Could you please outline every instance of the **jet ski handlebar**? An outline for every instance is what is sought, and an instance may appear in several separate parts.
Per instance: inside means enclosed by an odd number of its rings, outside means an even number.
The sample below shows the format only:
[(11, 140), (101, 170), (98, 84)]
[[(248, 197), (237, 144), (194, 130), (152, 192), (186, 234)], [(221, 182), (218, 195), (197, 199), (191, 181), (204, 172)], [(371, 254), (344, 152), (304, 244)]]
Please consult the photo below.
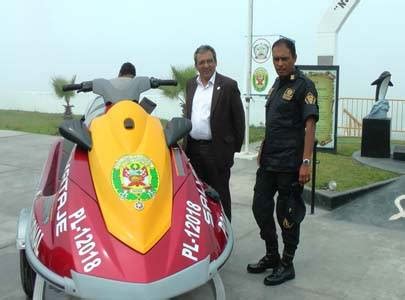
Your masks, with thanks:
[(71, 84), (63, 85), (62, 90), (65, 92), (69, 91), (73, 91), (78, 90), (82, 88), (82, 83), (78, 84)]
[(158, 88), (160, 86), (175, 86), (177, 85), (177, 81), (175, 80), (165, 80), (159, 79), (152, 77), (150, 79), (151, 88)]
[[(70, 91), (85, 92), (89, 92), (93, 91), (93, 81), (84, 81), (84, 82), (77, 84), (68, 84), (63, 86), (62, 88), (64, 92)], [(151, 77), (150, 80), (150, 88), (157, 88), (160, 86), (176, 86), (178, 81), (174, 80), (164, 80)]]
[(64, 91), (77, 91), (78, 93), (81, 92), (91, 92), (93, 89), (93, 82), (91, 81), (84, 81), (84, 82), (77, 84), (68, 84), (63, 86), (62, 89)]

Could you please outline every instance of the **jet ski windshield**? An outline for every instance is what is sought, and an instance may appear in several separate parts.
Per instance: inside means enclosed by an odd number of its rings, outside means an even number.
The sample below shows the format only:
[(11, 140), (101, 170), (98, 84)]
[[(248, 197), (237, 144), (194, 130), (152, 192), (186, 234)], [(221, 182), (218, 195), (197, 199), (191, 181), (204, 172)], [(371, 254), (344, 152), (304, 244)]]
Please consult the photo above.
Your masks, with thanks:
[(103, 97), (105, 102), (114, 104), (121, 100), (133, 100), (138, 102), (140, 98), (140, 94), (154, 87), (153, 84), (153, 79), (148, 77), (136, 77), (131, 80), (127, 80), (126, 84), (118, 88), (110, 81), (105, 79), (97, 79), (93, 80), (93, 84), (92, 89), (94, 93)]
[[(177, 86), (177, 80), (164, 80), (152, 77), (138, 76), (132, 79), (126, 79), (122, 84), (116, 85), (109, 80), (105, 79), (95, 79), (91, 81), (87, 81), (77, 84), (68, 84), (63, 86), (63, 91), (91, 92), (92, 92), (98, 95), (90, 104), (86, 110), (85, 116), (86, 124), (87, 125), (96, 117), (106, 112), (106, 106), (116, 103), (123, 100), (130, 100), (139, 102), (141, 93), (142, 93), (152, 88), (157, 88), (160, 86)], [(149, 113), (153, 110), (154, 106), (156, 106), (148, 102), (143, 104), (139, 104)]]
[(95, 117), (96, 117), (101, 115), (105, 113), (106, 109), (106, 102), (105, 102), (103, 97), (99, 96), (97, 96), (93, 101), (89, 103), (88, 107), (86, 109), (84, 116), (84, 122), (88, 127), (90, 123)]

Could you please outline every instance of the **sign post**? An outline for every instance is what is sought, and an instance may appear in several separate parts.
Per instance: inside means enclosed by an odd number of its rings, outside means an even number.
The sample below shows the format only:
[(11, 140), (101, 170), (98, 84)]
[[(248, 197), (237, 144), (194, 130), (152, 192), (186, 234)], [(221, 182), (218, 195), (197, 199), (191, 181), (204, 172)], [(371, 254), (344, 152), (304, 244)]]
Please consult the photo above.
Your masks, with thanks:
[(249, 135), (250, 117), (250, 113), (249, 108), (251, 97), (251, 84), (250, 82), (252, 66), (252, 44), (253, 22), (253, 0), (249, 0), (248, 19), (248, 25), (247, 48), (248, 58), (247, 65), (246, 91), (246, 95), (245, 99), (246, 103), (245, 110), (245, 149), (244, 154), (249, 156)]

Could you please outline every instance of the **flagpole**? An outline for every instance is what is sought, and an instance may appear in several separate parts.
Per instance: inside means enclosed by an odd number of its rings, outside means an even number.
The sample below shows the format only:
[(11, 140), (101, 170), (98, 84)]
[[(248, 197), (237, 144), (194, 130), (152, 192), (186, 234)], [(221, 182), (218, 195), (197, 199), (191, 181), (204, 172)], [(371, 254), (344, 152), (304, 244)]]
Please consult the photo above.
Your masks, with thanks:
[(247, 54), (248, 52), (247, 61), (247, 66), (246, 89), (246, 95), (245, 99), (246, 103), (245, 110), (245, 153), (248, 154), (249, 152), (249, 131), (250, 119), (249, 121), (250, 114), (249, 107), (251, 99), (251, 89), (252, 57), (252, 53), (253, 19), (253, 0), (249, 0), (248, 19), (248, 23), (247, 46)]

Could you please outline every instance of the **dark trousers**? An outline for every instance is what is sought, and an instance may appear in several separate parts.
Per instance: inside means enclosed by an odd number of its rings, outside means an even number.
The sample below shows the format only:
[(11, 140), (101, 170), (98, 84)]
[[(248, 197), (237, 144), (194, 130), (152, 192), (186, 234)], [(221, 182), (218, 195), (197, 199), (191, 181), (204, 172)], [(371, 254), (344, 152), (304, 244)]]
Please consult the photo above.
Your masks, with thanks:
[(191, 140), (188, 145), (188, 155), (191, 163), (198, 177), (212, 187), (219, 193), (222, 205), (224, 209), (225, 213), (229, 220), (231, 220), (231, 199), (229, 187), (230, 173), (230, 169), (228, 168), (223, 169), (218, 167), (216, 163), (215, 154), (213, 150), (211, 142), (202, 142)]
[(281, 229), (284, 246), (284, 251), (293, 256), (299, 242), (299, 236), (300, 228), (299, 224), (295, 224), (291, 227), (285, 223), (286, 209), (287, 200), (291, 190), (291, 184), (297, 181), (298, 177), (298, 173), (279, 172), (267, 171), (260, 167), (257, 171), (253, 202), (252, 208), (255, 219), (260, 229), (260, 236), (266, 243), (267, 252), (278, 251), (278, 245), (275, 221), (274, 218), (274, 206), (275, 208), (274, 194), (278, 191), (276, 210), (277, 220)]

